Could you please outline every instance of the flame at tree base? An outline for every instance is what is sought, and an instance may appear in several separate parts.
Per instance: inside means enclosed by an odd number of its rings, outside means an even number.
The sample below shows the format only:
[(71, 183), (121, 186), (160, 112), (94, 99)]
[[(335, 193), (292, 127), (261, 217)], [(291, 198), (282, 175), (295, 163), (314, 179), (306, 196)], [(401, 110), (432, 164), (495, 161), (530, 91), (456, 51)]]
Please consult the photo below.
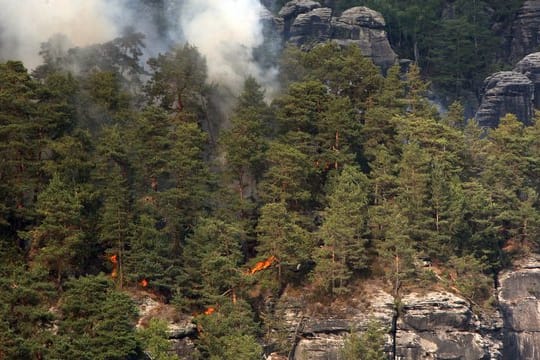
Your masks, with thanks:
[(248, 270), (248, 273), (252, 275), (258, 272), (266, 269), (270, 267), (273, 263), (277, 261), (276, 257), (272, 255), (270, 257), (263, 261), (257, 262), (252, 268)]

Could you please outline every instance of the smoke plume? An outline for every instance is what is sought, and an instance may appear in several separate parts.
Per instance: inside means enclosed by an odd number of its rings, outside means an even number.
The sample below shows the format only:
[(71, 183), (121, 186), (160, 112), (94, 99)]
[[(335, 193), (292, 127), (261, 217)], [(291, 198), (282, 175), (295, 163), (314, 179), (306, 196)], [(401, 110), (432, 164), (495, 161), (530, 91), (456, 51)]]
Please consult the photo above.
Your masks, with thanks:
[(52, 35), (61, 34), (66, 35), (74, 45), (83, 46), (108, 41), (117, 35), (118, 29), (112, 20), (112, 15), (121, 9), (112, 7), (104, 0), (0, 0), (0, 59), (5, 60), (17, 59), (23, 61), (28, 68), (33, 68), (40, 64), (42, 60), (39, 55), (40, 43), (47, 41)]
[(270, 84), (274, 74), (262, 69), (253, 59), (253, 50), (262, 44), (263, 38), (260, 17), (263, 7), (258, 0), (15, 0), (0, 0), (0, 60), (21, 59), (28, 68), (34, 68), (42, 62), (39, 54), (40, 44), (57, 34), (65, 35), (74, 46), (80, 47), (108, 41), (119, 35), (125, 27), (130, 26), (145, 34), (147, 39), (147, 57), (163, 52), (174, 43), (181, 44), (186, 41), (197, 47), (207, 60), (210, 80), (222, 84), (237, 93), (246, 77), (251, 74), (264, 85)]
[(229, 85), (234, 90), (240, 89), (246, 75), (254, 76), (262, 82), (266, 82), (263, 72), (253, 59), (253, 50), (262, 44), (263, 40), (260, 18), (263, 8), (258, 0), (188, 0), (184, 5), (180, 20), (187, 41), (196, 46), (206, 56), (209, 70), (209, 76), (212, 80)]

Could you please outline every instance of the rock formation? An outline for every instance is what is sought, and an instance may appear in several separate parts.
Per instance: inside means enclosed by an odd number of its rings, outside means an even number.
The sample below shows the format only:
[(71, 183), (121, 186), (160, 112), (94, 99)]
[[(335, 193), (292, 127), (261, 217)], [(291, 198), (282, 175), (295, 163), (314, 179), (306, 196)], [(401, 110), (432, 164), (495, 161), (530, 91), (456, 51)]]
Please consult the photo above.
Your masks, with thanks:
[(511, 56), (511, 60), (516, 61), (532, 51), (537, 50), (540, 46), (540, 0), (526, 0), (518, 12), (512, 27)]
[(308, 49), (319, 43), (331, 40), (343, 45), (355, 44), (359, 46), (365, 56), (371, 58), (376, 65), (380, 66), (383, 70), (388, 68), (396, 62), (397, 56), (390, 46), (385, 29), (385, 21), (381, 14), (366, 7), (356, 7), (346, 10), (339, 16), (334, 16), (332, 9), (328, 7), (322, 7), (319, 2), (310, 0), (297, 0), (288, 2), (271, 21), (267, 13), (263, 17), (263, 24), (280, 24), (270, 26), (265, 25), (265, 29), (272, 28), (276, 31), (281, 31), (279, 36), (283, 41)]
[(502, 71), (489, 76), (484, 83), (483, 95), (481, 104), (477, 112), (475, 117), (481, 127), (497, 127), (500, 118), (509, 113), (514, 113), (523, 123), (530, 124), (533, 114), (534, 85), (532, 81), (526, 76), (518, 72), (512, 71)]
[(481, 318), (475, 314), (467, 301), (453, 294), (442, 291), (435, 291), (424, 294), (412, 293), (404, 297), (401, 302), (401, 313), (398, 318), (395, 332), (391, 331), (395, 314), (393, 297), (381, 290), (377, 290), (361, 299), (352, 297), (347, 304), (333, 305), (329, 308), (321, 307), (308, 313), (305, 309), (309, 308), (304, 299), (285, 296), (281, 301), (277, 316), (283, 320), (285, 325), (283, 329), (289, 331), (289, 340), (294, 342), (290, 357), (296, 360), (310, 359), (317, 360), (340, 360), (340, 352), (351, 329), (361, 332), (366, 328), (369, 321), (376, 320), (389, 331), (386, 341), (386, 351), (391, 354), (395, 340), (396, 356), (399, 360), (440, 359), (460, 359), (465, 360), (502, 359), (503, 342), (502, 335), (502, 321), (496, 312), (494, 316)]
[[(308, 292), (287, 289), (278, 300), (269, 300), (265, 312), (272, 327), (268, 332), (270, 341), (266, 345), (267, 353), (274, 353), (269, 359), (318, 360), (338, 360), (342, 358), (341, 350), (352, 329), (361, 334), (374, 319), (387, 331), (385, 350), (391, 356), (395, 347), (395, 358), (401, 360), (530, 360), (540, 358), (540, 255), (532, 255), (499, 274), (497, 285), (493, 290), (495, 306), (491, 309), (482, 311), (465, 299), (455, 294), (440, 289), (423, 292), (412, 292), (403, 296), (396, 312), (396, 300), (377, 283), (365, 284), (362, 291), (344, 300), (327, 305), (317, 303)], [(142, 295), (134, 299), (138, 305), (141, 317), (138, 326), (143, 326), (152, 318), (161, 318), (169, 322), (169, 337), (178, 355), (183, 359), (190, 359), (194, 348), (193, 339), (197, 337), (196, 327), (190, 322), (191, 317), (174, 314), (171, 306), (159, 303), (149, 295)]]
[(409, 294), (402, 299), (403, 307), (403, 312), (398, 321), (396, 341), (397, 357), (404, 360), (429, 359), (465, 359), (469, 360), (490, 359), (500, 359), (502, 355), (502, 338), (501, 334), (502, 322), (498, 316), (491, 318), (486, 317), (482, 319), (474, 314), (469, 303), (463, 299), (453, 294), (445, 292), (431, 292), (426, 294)]
[(536, 52), (538, 53), (533, 53), (526, 56), (520, 61), (516, 65), (514, 70), (523, 74), (529, 78), (533, 82), (534, 86), (534, 106), (536, 109), (540, 109), (540, 52)]
[(344, 45), (354, 44), (358, 45), (364, 55), (371, 58), (373, 62), (383, 68), (387, 68), (393, 65), (397, 61), (397, 56), (394, 52), (389, 43), (385, 29), (385, 21), (381, 14), (375, 11), (365, 7), (354, 7), (343, 12), (339, 18), (334, 18), (332, 39)]
[(536, 359), (540, 358), (540, 257), (536, 256), (525, 260), (514, 269), (505, 271), (499, 275), (499, 301), (504, 320), (504, 343), (503, 360)]

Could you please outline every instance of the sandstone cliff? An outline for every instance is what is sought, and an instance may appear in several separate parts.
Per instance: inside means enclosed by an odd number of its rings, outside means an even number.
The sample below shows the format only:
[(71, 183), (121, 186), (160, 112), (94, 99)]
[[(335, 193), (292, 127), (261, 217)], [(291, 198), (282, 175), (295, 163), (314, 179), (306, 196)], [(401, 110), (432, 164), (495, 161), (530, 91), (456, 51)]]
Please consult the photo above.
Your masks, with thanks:
[(514, 113), (523, 123), (530, 123), (533, 115), (534, 86), (531, 80), (526, 76), (518, 72), (512, 71), (504, 71), (493, 74), (484, 81), (484, 85), (482, 101), (475, 116), (480, 126), (487, 127), (497, 127), (500, 118), (509, 113)]
[(525, 124), (531, 125), (535, 109), (540, 109), (540, 52), (527, 55), (517, 63), (513, 71), (504, 71), (493, 74), (484, 81), (483, 97), (475, 117), (481, 126), (492, 127), (497, 126), (501, 117), (508, 113), (513, 113)]
[(540, 45), (540, 0), (526, 0), (523, 4), (517, 14), (513, 24), (511, 33), (512, 38), (511, 45), (511, 52), (510, 57), (511, 61), (516, 61), (532, 51), (537, 50)]
[(339, 360), (344, 343), (352, 328), (361, 333), (367, 326), (368, 322), (374, 319), (387, 329), (386, 350), (392, 359), (395, 345), (395, 358), (402, 360), (462, 359), (467, 360), (494, 359), (502, 359), (503, 342), (502, 331), (502, 321), (496, 312), (494, 316), (480, 317), (474, 313), (469, 303), (458, 296), (444, 291), (435, 291), (424, 294), (413, 293), (403, 296), (397, 316), (395, 298), (380, 289), (367, 295), (353, 297), (345, 304), (333, 304), (327, 307), (321, 305), (313, 310), (303, 299), (286, 295), (281, 299), (281, 304), (278, 308), (278, 317), (284, 319), (285, 328), (290, 331), (289, 340), (292, 341), (290, 358), (297, 360)]
[[(540, 255), (532, 255), (500, 273), (493, 289), (494, 300), (492, 309), (482, 309), (459, 295), (439, 289), (424, 292), (412, 291), (397, 300), (383, 289), (383, 283), (370, 282), (345, 299), (329, 304), (318, 303), (309, 292), (287, 289), (281, 297), (275, 301), (269, 300), (265, 318), (268, 323), (265, 347), (269, 359), (318, 360), (341, 360), (341, 350), (352, 329), (359, 333), (365, 330), (370, 322), (375, 320), (387, 331), (385, 349), (391, 359), (409, 360), (528, 360), (540, 358)], [(190, 354), (193, 350), (193, 339), (198, 336), (197, 329), (190, 321), (191, 317), (175, 314), (171, 306), (161, 304), (149, 294), (142, 294), (135, 299), (139, 306), (141, 317), (138, 326), (142, 326), (155, 316), (170, 321), (170, 338), (178, 355), (183, 359), (191, 359)]]
[(397, 61), (397, 55), (390, 46), (385, 29), (385, 21), (381, 14), (366, 7), (356, 7), (346, 10), (339, 16), (335, 16), (331, 8), (322, 6), (320, 2), (309, 0), (297, 0), (289, 2), (279, 11), (277, 17), (266, 12), (263, 16), (264, 33), (266, 37), (280, 38), (282, 42), (286, 42), (307, 49), (312, 47), (321, 42), (334, 41), (343, 45), (355, 44), (359, 46), (365, 56), (371, 58), (375, 64), (385, 70)]
[(524, 260), (513, 269), (502, 272), (499, 277), (499, 283), (498, 296), (504, 321), (504, 343), (503, 360), (540, 359), (540, 258), (536, 256)]

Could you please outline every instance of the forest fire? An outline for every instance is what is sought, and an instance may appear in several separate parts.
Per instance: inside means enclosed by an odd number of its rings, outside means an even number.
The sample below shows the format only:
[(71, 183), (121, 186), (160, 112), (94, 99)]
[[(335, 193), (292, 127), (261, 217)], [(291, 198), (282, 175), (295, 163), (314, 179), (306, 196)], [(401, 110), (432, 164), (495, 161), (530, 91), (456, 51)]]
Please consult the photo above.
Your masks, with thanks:
[(146, 288), (148, 285), (149, 284), (147, 279), (142, 279), (139, 283), (140, 286), (144, 288)]
[(270, 267), (273, 263), (277, 261), (276, 257), (272, 255), (270, 257), (263, 261), (258, 262), (247, 272), (252, 275), (258, 272), (266, 269)]
[(118, 275), (118, 258), (117, 254), (114, 254), (110, 256), (109, 259), (113, 265), (113, 269), (111, 273), (111, 277), (115, 279)]
[(214, 312), (215, 314), (216, 308), (212, 307), (208, 307), (204, 312), (204, 315), (212, 315)]

